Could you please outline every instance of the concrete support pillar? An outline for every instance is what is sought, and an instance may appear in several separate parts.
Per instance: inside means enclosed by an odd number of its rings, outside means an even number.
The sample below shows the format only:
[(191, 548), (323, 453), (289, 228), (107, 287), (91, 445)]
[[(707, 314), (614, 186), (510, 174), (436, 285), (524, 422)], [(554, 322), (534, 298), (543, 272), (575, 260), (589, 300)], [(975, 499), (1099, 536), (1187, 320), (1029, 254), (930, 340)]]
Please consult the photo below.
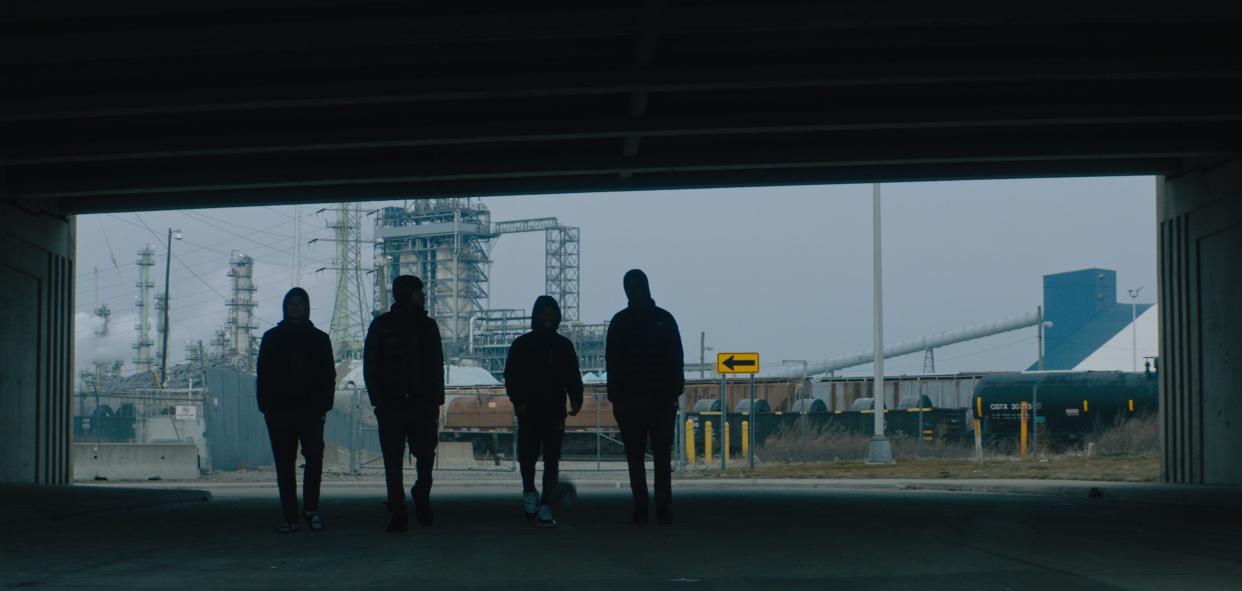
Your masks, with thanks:
[(71, 465), (74, 317), (74, 276), (75, 226), (72, 218), (56, 216), (0, 201), (0, 482), (66, 484), (72, 481)]
[(1242, 157), (1224, 161), (1157, 180), (1159, 265), (1161, 430), (1163, 440), (1162, 477), (1167, 483), (1242, 484)]

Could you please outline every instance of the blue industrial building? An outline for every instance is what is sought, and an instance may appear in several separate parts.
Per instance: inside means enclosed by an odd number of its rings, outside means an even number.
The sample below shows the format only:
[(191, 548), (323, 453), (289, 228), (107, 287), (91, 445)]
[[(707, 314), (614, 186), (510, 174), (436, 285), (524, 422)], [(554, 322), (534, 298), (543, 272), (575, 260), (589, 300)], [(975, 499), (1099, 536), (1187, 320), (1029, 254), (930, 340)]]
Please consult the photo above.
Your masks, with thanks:
[[(1116, 272), (1108, 269), (1091, 268), (1044, 276), (1044, 318), (1053, 325), (1045, 330), (1045, 370), (1073, 370), (1130, 326), (1133, 311), (1130, 303), (1118, 303)], [(1137, 314), (1141, 315), (1154, 305), (1148, 302), (1136, 305)], [(1038, 370), (1038, 363), (1033, 363), (1028, 370)]]

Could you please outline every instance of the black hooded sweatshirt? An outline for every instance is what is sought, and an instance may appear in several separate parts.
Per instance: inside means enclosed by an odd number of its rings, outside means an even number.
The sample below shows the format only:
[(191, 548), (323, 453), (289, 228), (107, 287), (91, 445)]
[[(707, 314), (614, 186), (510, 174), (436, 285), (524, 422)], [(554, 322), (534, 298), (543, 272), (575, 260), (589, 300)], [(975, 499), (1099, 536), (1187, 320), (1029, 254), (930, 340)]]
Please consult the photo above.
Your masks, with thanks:
[[(582, 404), (584, 390), (575, 349), (571, 341), (557, 332), (561, 319), (561, 312), (554, 298), (545, 295), (537, 298), (532, 311), (532, 330), (516, 339), (510, 347), (504, 373), (505, 383), (508, 396), (515, 406), (526, 405), (528, 415), (533, 414), (543, 416), (552, 415), (563, 419), (566, 415), (566, 398), (578, 407)], [(555, 324), (551, 327), (538, 326), (539, 312), (546, 307), (555, 312)]]
[(256, 390), (258, 406), (261, 412), (299, 410), (321, 415), (333, 409), (336, 377), (335, 361), (329, 336), (315, 327), (309, 318), (291, 319), (288, 312), (288, 304), (293, 297), (300, 297), (306, 304), (306, 312), (309, 313), (309, 297), (303, 288), (293, 288), (286, 295), (283, 302), (284, 318), (278, 325), (265, 332), (261, 340), (256, 369)]
[(682, 342), (676, 322), (669, 312), (656, 306), (651, 296), (647, 277), (642, 271), (632, 270), (626, 274), (625, 287), (629, 305), (614, 315), (608, 328), (606, 347), (607, 386), (608, 398), (619, 411), (625, 408), (651, 408), (653, 404), (673, 404), (684, 390), (684, 366)]
[(364, 379), (372, 405), (378, 407), (417, 409), (431, 409), (444, 404), (444, 364), (440, 332), (434, 319), (429, 316), (425, 309), (402, 302), (391, 305), (390, 311), (375, 318), (368, 329), (364, 347)]

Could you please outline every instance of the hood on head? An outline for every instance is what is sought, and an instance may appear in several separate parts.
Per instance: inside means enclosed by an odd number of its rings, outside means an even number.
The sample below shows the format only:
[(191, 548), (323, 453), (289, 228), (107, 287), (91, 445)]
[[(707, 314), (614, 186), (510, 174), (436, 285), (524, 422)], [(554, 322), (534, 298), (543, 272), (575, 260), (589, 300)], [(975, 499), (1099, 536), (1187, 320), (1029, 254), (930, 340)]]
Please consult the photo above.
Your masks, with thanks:
[(542, 329), (538, 324), (538, 318), (540, 311), (546, 308), (551, 309), (554, 313), (555, 319), (555, 323), (552, 328), (552, 332), (556, 331), (562, 319), (562, 314), (559, 305), (553, 297), (546, 295), (542, 295), (537, 298), (532, 309), (531, 320), (531, 330), (538, 331)]
[(410, 275), (402, 275), (397, 277), (393, 280), (392, 287), (394, 306), (406, 304), (416, 290), (423, 288), (423, 282), (418, 277)]
[(307, 292), (302, 288), (298, 287), (294, 287), (285, 294), (282, 304), (282, 313), (283, 319), (287, 321), (291, 320), (289, 312), (289, 304), (292, 299), (297, 298), (303, 302), (306, 316), (297, 320), (308, 320), (310, 311), (309, 296)]
[(638, 269), (632, 269), (625, 274), (623, 280), (623, 287), (630, 305), (648, 305), (653, 303), (647, 276), (644, 272)]

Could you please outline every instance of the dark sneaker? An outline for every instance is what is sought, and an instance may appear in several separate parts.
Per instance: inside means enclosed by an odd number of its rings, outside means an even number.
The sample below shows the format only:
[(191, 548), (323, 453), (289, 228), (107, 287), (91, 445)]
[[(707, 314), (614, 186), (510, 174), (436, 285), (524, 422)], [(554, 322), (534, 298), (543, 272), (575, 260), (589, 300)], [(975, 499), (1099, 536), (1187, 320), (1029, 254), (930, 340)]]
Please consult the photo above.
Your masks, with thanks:
[(386, 533), (405, 533), (408, 528), (408, 517), (404, 514), (394, 514), (391, 518), (389, 523), (386, 528)]
[(648, 512), (644, 510), (645, 511), (634, 511), (632, 519), (633, 523), (637, 525), (645, 525), (649, 523), (649, 516)]
[(429, 491), (419, 495), (417, 484), (410, 489), (411, 495), (413, 497), (416, 517), (420, 525), (426, 527), (433, 525), (433, 513), (430, 506)]
[(667, 510), (662, 511), (657, 511), (657, 523), (661, 525), (671, 525), (673, 521), (671, 514), (671, 511)]
[(299, 529), (299, 525), (295, 522), (283, 522), (276, 528), (275, 532), (283, 534), (296, 533)]
[(539, 509), (539, 493), (536, 491), (530, 491), (523, 494), (523, 505), (525, 517), (529, 520), (534, 519)]
[(308, 511), (304, 513), (304, 518), (310, 531), (315, 532), (319, 532), (323, 531), (325, 527), (325, 523), (319, 515), (317, 511)]
[(417, 519), (420, 525), (426, 527), (433, 525), (433, 513), (430, 507), (429, 501), (424, 500), (424, 501), (415, 503), (415, 511)]
[(557, 526), (557, 523), (553, 517), (552, 510), (549, 505), (544, 504), (539, 507), (537, 518), (537, 526), (541, 528), (553, 528)]

